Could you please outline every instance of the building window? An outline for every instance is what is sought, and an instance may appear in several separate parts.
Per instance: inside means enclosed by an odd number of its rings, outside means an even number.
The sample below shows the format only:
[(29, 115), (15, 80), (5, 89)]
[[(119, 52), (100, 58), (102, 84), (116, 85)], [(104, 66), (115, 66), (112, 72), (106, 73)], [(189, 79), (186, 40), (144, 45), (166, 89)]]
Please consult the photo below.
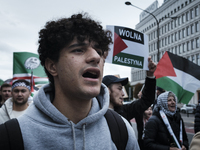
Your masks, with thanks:
[(191, 50), (190, 49), (190, 42), (188, 40), (187, 45), (187, 51)]
[(175, 54), (177, 54), (177, 46), (175, 46)]
[(165, 34), (167, 31), (167, 23), (165, 26)]
[(195, 62), (195, 58), (193, 54), (191, 57), (191, 60), (194, 64)]
[(199, 10), (198, 6), (196, 7), (195, 8), (195, 16), (198, 16), (199, 14)]
[(170, 44), (170, 36), (168, 36), (168, 44)]
[(199, 30), (199, 22), (196, 22), (195, 25), (195, 32), (198, 32)]
[(165, 37), (165, 47), (167, 44), (167, 37)]
[(194, 40), (191, 40), (191, 50), (195, 49), (194, 48)]
[(162, 26), (162, 34), (164, 34), (164, 26)]
[(164, 37), (162, 40), (162, 47), (164, 47)]
[(176, 27), (178, 23), (178, 20), (176, 19), (174, 19), (174, 27)]
[(184, 38), (186, 34), (185, 33), (185, 29), (186, 28), (182, 29), (182, 37)]
[(182, 23), (186, 22), (185, 21), (185, 14), (183, 14), (182, 17)]
[(199, 65), (200, 65), (200, 63), (199, 54), (196, 54), (196, 64)]
[(179, 15), (178, 20), (178, 25), (182, 24), (181, 23), (181, 17)]
[(171, 29), (173, 29), (174, 25), (173, 21), (171, 21)]
[(195, 33), (194, 32), (194, 24), (192, 24), (191, 27), (191, 34)]
[(189, 36), (189, 27), (190, 26), (186, 27), (186, 36)]
[(190, 56), (188, 56), (187, 59), (190, 60)]
[(186, 21), (190, 20), (189, 19), (189, 12), (190, 11), (186, 12)]
[(181, 37), (181, 30), (179, 30), (178, 33), (178, 38), (180, 41)]
[(168, 23), (168, 31), (170, 31), (170, 23)]
[(171, 41), (173, 44), (174, 40), (174, 35), (172, 33), (171, 37)]
[(183, 53), (186, 52), (185, 43), (182, 44)]
[(190, 18), (193, 19), (194, 17), (194, 10), (192, 8), (190, 11)]
[(199, 38), (196, 38), (196, 48), (199, 48), (200, 44), (199, 42)]
[(174, 47), (172, 47), (171, 52), (174, 53)]
[(182, 48), (180, 44), (179, 46), (179, 54), (183, 53), (182, 52)]
[(175, 33), (175, 41), (177, 41), (178, 37), (178, 35), (176, 31)]

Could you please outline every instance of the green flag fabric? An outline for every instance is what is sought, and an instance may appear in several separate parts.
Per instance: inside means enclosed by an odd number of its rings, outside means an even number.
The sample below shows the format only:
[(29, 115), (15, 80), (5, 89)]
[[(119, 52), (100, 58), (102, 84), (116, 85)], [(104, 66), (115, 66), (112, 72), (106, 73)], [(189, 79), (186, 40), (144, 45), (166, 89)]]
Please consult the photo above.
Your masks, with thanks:
[(4, 82), (1, 78), (0, 81), (0, 87)]
[(40, 63), (39, 56), (36, 54), (28, 52), (14, 52), (13, 57), (13, 81), (14, 81), (18, 79), (24, 79), (32, 81), (31, 80), (31, 72), (33, 75), (33, 85), (41, 84), (45, 84), (49, 82), (46, 74), (43, 67), (42, 67)]
[(174, 54), (166, 51), (165, 53), (157, 65), (157, 70), (156, 68), (155, 74), (157, 81), (156, 85), (168, 91), (171, 91), (175, 93), (177, 97), (179, 102), (186, 104), (190, 101), (196, 91), (200, 86), (200, 66), (188, 60), (187, 59)]

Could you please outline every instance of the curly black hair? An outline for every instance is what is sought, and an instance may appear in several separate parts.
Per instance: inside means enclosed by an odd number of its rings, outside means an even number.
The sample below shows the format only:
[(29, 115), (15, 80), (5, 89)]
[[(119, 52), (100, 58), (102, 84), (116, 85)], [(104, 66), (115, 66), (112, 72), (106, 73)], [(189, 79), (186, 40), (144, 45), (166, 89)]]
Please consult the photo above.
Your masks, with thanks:
[(99, 47), (102, 51), (105, 57), (107, 56), (109, 48), (109, 44), (112, 43), (111, 33), (112, 32), (103, 30), (103, 29), (99, 22), (97, 22), (93, 20), (89, 17), (87, 13), (78, 13), (80, 14), (75, 14), (73, 15), (69, 18), (65, 18), (59, 19), (55, 21), (51, 21), (47, 22), (44, 28), (40, 30), (39, 35), (39, 39), (38, 44), (39, 42), (38, 52), (42, 67), (43, 65), (46, 73), (49, 78), (49, 80), (54, 86), (54, 81), (53, 76), (49, 73), (45, 67), (45, 60), (48, 58), (55, 62), (57, 62), (59, 58), (60, 54), (60, 51), (76, 38), (77, 38), (78, 42), (82, 42), (87, 39), (90, 43), (92, 41), (98, 43)]

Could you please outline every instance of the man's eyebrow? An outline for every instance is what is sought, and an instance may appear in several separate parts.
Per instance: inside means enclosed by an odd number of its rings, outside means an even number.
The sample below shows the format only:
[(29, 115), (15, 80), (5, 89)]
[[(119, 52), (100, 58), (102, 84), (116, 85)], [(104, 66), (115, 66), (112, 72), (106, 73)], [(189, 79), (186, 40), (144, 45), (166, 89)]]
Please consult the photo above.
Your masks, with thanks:
[(89, 44), (83, 43), (76, 43), (71, 45), (67, 48), (72, 48), (81, 46), (85, 46)]

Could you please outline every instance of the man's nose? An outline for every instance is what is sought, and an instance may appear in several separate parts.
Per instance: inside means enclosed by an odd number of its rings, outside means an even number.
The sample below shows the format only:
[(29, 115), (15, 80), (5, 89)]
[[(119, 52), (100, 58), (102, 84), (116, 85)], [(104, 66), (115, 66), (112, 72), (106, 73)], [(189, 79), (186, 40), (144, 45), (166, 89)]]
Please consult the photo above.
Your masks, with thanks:
[(101, 57), (95, 49), (91, 47), (89, 47), (88, 52), (87, 58), (87, 62), (89, 63), (93, 62), (91, 63), (97, 63), (97, 65), (100, 61), (100, 59)]

